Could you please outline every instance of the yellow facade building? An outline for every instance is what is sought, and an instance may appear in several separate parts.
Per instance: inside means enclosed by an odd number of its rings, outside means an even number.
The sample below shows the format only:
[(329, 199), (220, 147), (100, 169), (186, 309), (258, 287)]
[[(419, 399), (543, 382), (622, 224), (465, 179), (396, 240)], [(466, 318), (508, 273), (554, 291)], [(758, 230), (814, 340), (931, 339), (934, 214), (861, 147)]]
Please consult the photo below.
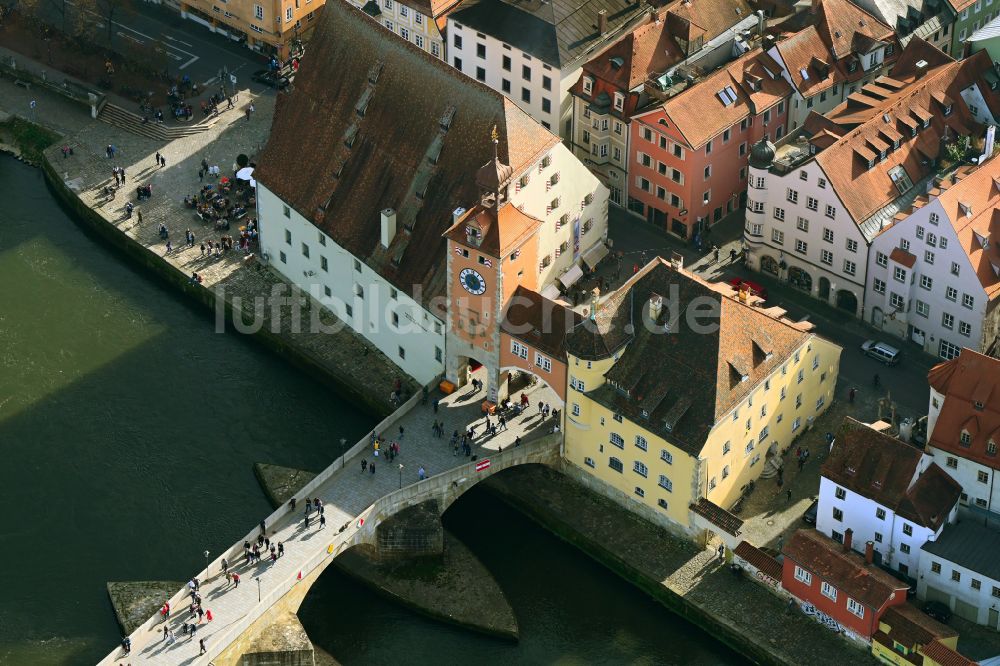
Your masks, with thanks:
[(767, 467), (774, 474), (782, 461), (781, 453), (832, 403), (842, 348), (812, 333), (810, 324), (787, 321), (779, 309), (763, 309), (750, 296), (733, 294), (728, 284), (711, 284), (659, 258), (594, 307), (594, 312), (567, 336), (569, 387), (566, 400), (565, 457), (576, 478), (652, 520), (691, 537), (702, 534), (691, 508), (704, 500), (726, 510), (739, 500), (748, 483), (757, 479)]
[(179, 7), (182, 17), (200, 23), (215, 32), (226, 35), (235, 41), (245, 42), (249, 47), (268, 55), (275, 55), (281, 59), (289, 58), (292, 42), (296, 39), (306, 39), (311, 31), (319, 11), (323, 6), (326, 0), (180, 0)]

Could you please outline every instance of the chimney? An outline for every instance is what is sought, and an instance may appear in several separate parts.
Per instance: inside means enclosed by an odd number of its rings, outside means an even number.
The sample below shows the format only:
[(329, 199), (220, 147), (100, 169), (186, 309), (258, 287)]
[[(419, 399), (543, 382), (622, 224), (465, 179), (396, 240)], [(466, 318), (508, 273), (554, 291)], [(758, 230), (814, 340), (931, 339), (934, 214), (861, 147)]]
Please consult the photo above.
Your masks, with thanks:
[(464, 207), (458, 207), (453, 211), (453, 215), (452, 224), (456, 224), (461, 218), (465, 214), (466, 210)]
[(874, 542), (870, 540), (866, 542), (865, 549), (865, 560), (866, 564), (870, 565), (873, 563), (874, 553)]
[(652, 322), (655, 323), (662, 311), (663, 300), (661, 296), (654, 293), (649, 297), (649, 315)]
[(396, 211), (391, 208), (386, 208), (381, 211), (381, 245), (388, 249), (396, 233)]
[(849, 528), (845, 531), (843, 543), (844, 552), (848, 552), (851, 550), (853, 543), (853, 529)]
[(766, 19), (765, 14), (763, 10), (759, 10), (756, 12), (758, 19), (758, 27), (759, 35), (763, 38), (766, 26)]
[(607, 20), (607, 9), (601, 9), (598, 13), (598, 24), (599, 34), (602, 35), (606, 34), (608, 29)]

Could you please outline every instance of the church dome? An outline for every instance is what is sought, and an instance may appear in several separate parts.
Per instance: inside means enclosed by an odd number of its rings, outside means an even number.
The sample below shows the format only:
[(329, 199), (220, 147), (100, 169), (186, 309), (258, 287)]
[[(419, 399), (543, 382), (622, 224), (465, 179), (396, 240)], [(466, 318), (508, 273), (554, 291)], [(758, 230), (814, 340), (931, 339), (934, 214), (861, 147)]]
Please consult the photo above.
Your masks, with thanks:
[(775, 145), (765, 138), (763, 138), (752, 146), (749, 161), (750, 166), (759, 169), (768, 169), (772, 165), (775, 155)]

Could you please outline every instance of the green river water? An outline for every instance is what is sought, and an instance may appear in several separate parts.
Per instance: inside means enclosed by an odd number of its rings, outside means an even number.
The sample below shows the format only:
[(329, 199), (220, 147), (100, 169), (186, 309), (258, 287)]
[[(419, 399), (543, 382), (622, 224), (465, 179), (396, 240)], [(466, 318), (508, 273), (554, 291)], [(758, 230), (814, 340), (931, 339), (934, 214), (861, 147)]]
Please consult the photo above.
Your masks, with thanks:
[[(210, 315), (189, 305), (84, 232), (56, 204), (40, 173), (0, 154), (0, 326), (0, 637), (0, 665), (93, 664), (117, 644), (119, 634), (104, 587), (107, 580), (186, 579), (203, 565), (203, 550), (218, 554), (271, 510), (252, 473), (252, 463), (262, 461), (320, 471), (338, 452), (340, 437), (355, 442), (375, 421), (248, 339), (214, 332)], [(510, 644), (449, 627), (401, 609), (329, 568), (305, 602), (300, 615), (313, 641), (345, 664), (551, 664), (739, 664), (744, 660), (483, 491), (472, 491), (448, 512), (445, 523), (487, 564), (510, 599), (522, 628), (521, 642)]]

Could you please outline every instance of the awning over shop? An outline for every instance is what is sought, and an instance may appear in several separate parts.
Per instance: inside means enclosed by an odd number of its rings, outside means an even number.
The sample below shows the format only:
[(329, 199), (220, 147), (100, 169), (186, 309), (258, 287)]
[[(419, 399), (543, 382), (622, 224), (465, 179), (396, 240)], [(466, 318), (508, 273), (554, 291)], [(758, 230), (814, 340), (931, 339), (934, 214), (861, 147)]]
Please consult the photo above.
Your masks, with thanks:
[(574, 265), (559, 277), (559, 281), (567, 288), (571, 287), (578, 280), (583, 277), (583, 271), (579, 266), (574, 264)]
[(550, 300), (556, 300), (560, 295), (560, 291), (558, 287), (555, 283), (549, 285), (541, 292), (544, 297)]
[(605, 258), (609, 253), (609, 249), (605, 243), (602, 242), (595, 245), (585, 252), (583, 256), (583, 261), (592, 269), (596, 268), (599, 262)]

